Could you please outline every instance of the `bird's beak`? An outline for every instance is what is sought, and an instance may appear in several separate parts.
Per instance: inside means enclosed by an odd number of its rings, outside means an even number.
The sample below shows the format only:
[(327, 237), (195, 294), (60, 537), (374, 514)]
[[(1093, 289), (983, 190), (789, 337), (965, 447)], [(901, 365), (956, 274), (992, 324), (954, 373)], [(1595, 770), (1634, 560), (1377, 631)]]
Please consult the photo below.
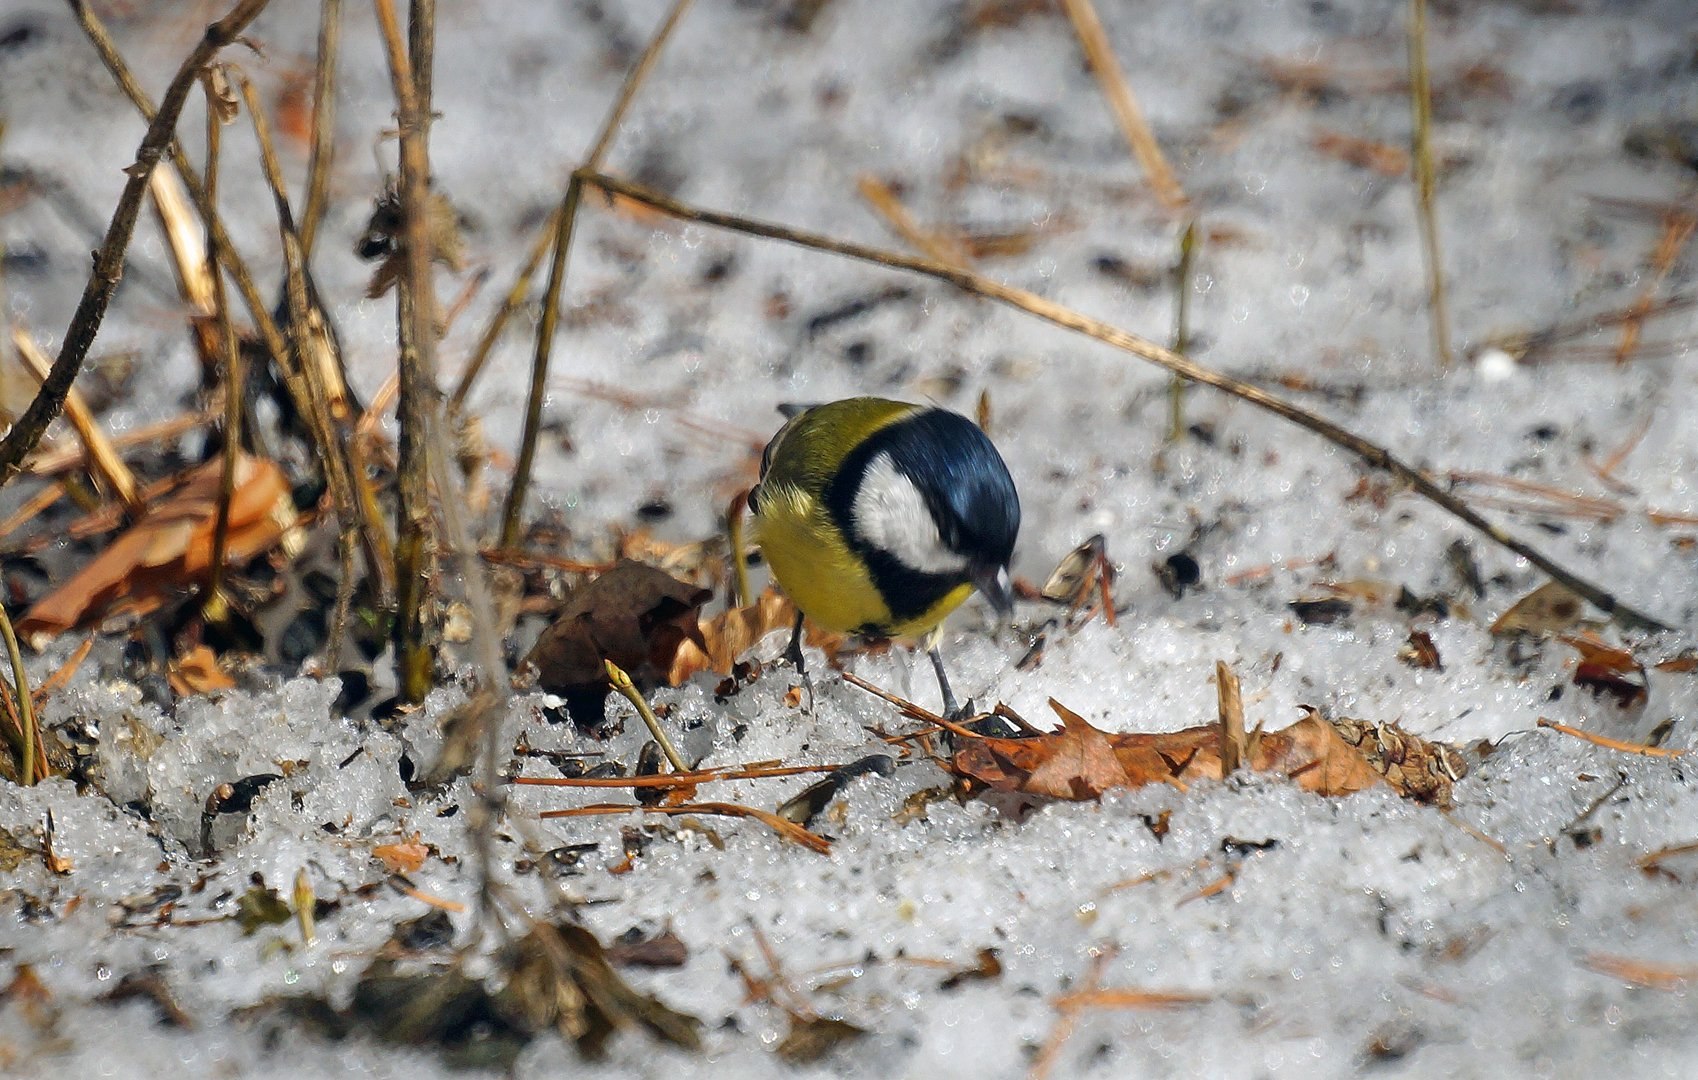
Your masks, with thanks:
[(1009, 572), (1006, 565), (987, 565), (975, 565), (972, 569), (972, 579), (975, 586), (987, 599), (1000, 615), (1007, 616), (1012, 614), (1014, 605)]

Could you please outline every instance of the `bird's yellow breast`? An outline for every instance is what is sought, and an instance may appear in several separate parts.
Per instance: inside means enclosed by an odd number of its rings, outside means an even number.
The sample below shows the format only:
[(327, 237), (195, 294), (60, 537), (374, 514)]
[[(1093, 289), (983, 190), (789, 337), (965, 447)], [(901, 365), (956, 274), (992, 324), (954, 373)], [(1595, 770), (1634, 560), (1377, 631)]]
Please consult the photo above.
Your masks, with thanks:
[(782, 589), (816, 626), (838, 632), (874, 633), (891, 638), (919, 638), (932, 630), (970, 595), (973, 586), (967, 582), (950, 591), (924, 612), (905, 621), (897, 621), (872, 579), (864, 563), (853, 552), (820, 499), (792, 484), (769, 482), (763, 486), (759, 509), (755, 516), (755, 537), (767, 562)]

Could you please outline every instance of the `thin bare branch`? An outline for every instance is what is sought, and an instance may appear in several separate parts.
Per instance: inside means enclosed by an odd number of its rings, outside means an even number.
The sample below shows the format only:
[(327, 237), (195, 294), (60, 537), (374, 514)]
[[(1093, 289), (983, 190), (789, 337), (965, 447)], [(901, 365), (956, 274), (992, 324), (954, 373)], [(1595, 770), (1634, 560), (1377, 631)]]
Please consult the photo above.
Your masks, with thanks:
[(341, 0), (323, 0), (317, 46), (312, 119), (313, 140), (307, 175), (306, 200), (301, 214), (300, 231), (303, 254), (310, 261), (318, 228), (328, 202), (329, 175), (334, 161), (335, 133), (335, 80), (340, 38)]
[(1090, 65), (1096, 75), (1125, 138), (1159, 199), (1170, 210), (1181, 210), (1188, 204), (1184, 192), (1152, 132), (1111, 46), (1091, 0), (1060, 0), (1073, 25)]
[(1408, 35), (1411, 104), (1413, 117), (1412, 154), (1415, 176), (1418, 216), (1424, 249), (1434, 349), (1441, 369), (1448, 369), (1455, 362), (1451, 345), (1441, 250), (1435, 211), (1435, 173), (1431, 145), (1432, 114), (1430, 76), (1426, 52), (1427, 24), (1426, 20), (1427, 0), (1410, 0), (1411, 11)]
[(536, 340), (524, 428), (514, 474), (503, 512), (500, 545), (506, 548), (517, 547), (520, 536), (520, 520), (531, 477), (552, 350), (576, 214), (581, 198), (581, 173), (599, 168), (625, 113), (677, 24), (689, 7), (691, 0), (677, 0), (626, 79), (583, 165), (569, 180), (558, 215), (554, 220), (554, 249), (543, 315)]
[[(262, 11), (269, 0), (241, 0), (224, 19), (209, 26), (198, 45), (177, 71), (139, 146), (134, 164), (126, 170), (128, 179), (102, 243), (95, 256), (93, 270), (64, 337), (65, 343), (39, 393), (0, 443), (0, 487), (16, 476), (25, 455), (36, 445), (50, 421), (57, 416), (99, 328), (122, 271), (124, 255), (132, 235), (151, 173), (172, 142), (177, 121), (200, 70)], [(70, 0), (74, 9), (82, 10), (84, 0)]]
[(1189, 380), (1215, 387), (1317, 434), (1352, 453), (1370, 467), (1389, 472), (1431, 502), (1539, 568), (1623, 624), (1648, 629), (1668, 629), (1668, 625), (1628, 605), (1604, 589), (1576, 575), (1530, 545), (1515, 538), (1445, 490), (1424, 472), (1404, 462), (1389, 450), (1283, 398), (1202, 365), (1193, 360), (1112, 325), (1069, 309), (1028, 291), (928, 259), (906, 255), (775, 224), (694, 207), (629, 181), (601, 173), (581, 173), (583, 182), (677, 218), (748, 234), (779, 240), (945, 281), (964, 291), (993, 300), (1130, 353)]

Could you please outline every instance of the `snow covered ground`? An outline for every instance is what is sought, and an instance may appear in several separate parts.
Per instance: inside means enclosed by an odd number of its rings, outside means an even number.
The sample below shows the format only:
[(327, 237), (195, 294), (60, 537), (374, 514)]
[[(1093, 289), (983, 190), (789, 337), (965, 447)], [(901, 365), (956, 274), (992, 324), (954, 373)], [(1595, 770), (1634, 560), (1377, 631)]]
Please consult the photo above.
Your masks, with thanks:
[[(591, 197), (576, 238), (533, 509), (561, 511), (582, 558), (657, 500), (667, 540), (708, 538), (784, 403), (870, 392), (972, 410), (984, 391), (1026, 511), (1015, 571), (1040, 583), (1069, 548), (1100, 532), (1119, 567), (1120, 623), (1049, 632), (1041, 664), (1015, 667), (1051, 610), (1026, 605), (1013, 633), (970, 604), (947, 639), (957, 689), (1041, 719), (1052, 696), (1106, 729), (1164, 731), (1212, 721), (1215, 660), (1236, 668), (1251, 721), (1284, 726), (1302, 704), (1467, 745), (1493, 739), (1446, 815), (1379, 790), (1331, 801), (1266, 778), (1126, 793), (1012, 816), (981, 800), (899, 815), (911, 794), (947, 781), (928, 763), (856, 782), (818, 827), (836, 840), (828, 857), (782, 842), (752, 822), (534, 818), (595, 797), (519, 789), (496, 854), (533, 912), (575, 915), (604, 941), (670, 928), (689, 950), (685, 967), (627, 975), (704, 1026), (700, 1054), (627, 1032), (593, 1068), (550, 1035), (520, 1053), (518, 1075), (1021, 1076), (1058, 1028), (1057, 996), (1086, 986), (1199, 995), (1189, 1008), (1080, 1011), (1052, 1076), (1692, 1075), (1698, 1055), (1687, 993), (1698, 972), (1698, 856), (1638, 859), (1698, 838), (1698, 797), (1684, 759), (1622, 755), (1535, 727), (1538, 717), (1679, 749), (1698, 745), (1695, 674), (1651, 669), (1646, 702), (1627, 710), (1574, 684), (1569, 646), (1494, 640), (1486, 627), (1543, 577), (1309, 433), (1214, 393), (1189, 394), (1194, 436), (1164, 451), (1167, 377), (1127, 356), (934, 283), (764, 241), (616, 213)], [(1439, 4), (1431, 15), (1440, 219), (1459, 366), (1436, 371), (1411, 184), (1337, 157), (1341, 137), (1407, 145), (1403, 3), (1101, 2), (1103, 23), (1202, 223), (1190, 304), (1198, 360), (1269, 384), (1433, 471), (1489, 473), (1605, 497), (1623, 508), (1612, 520), (1491, 509), (1520, 535), (1678, 629), (1653, 639), (1605, 631), (1653, 662), (1690, 647), (1698, 611), (1698, 511), (1691, 308), (1652, 320), (1631, 363), (1613, 363), (1620, 327), (1591, 328), (1515, 362), (1477, 362), (1491, 345), (1692, 290), (1690, 253), (1654, 282), (1661, 205), (1692, 201), (1698, 145), (1698, 20), (1687, 1)], [(434, 849), (413, 882), (435, 897), (474, 900), (465, 780), (436, 795), (408, 791), (401, 770), (432, 759), (456, 686), (390, 732), (336, 715), (336, 684), (297, 679), (162, 711), (93, 663), (46, 706), (46, 722), (99, 732), (98, 783), (0, 790), (0, 828), (32, 850), (51, 811), (62, 875), (29, 850), (0, 877), (0, 1072), (23, 1076), (450, 1074), (442, 1056), (358, 1036), (339, 1042), (250, 1005), (308, 993), (342, 1004), (395, 924), (430, 909), (387, 888), (371, 847), (418, 835)], [(1032, 241), (981, 269), (1161, 342), (1172, 334), (1178, 225), (1150, 196), (1058, 7), (1017, 3), (701, 3), (688, 14), (620, 131), (607, 167), (702, 205), (898, 248), (855, 189), (863, 172), (894, 182), (921, 223)], [(446, 374), (456, 372), (665, 5), (480, 1), (441, 5), (432, 157), (437, 183), (465, 214), (470, 256), (495, 274), (440, 350)], [(6, 308), (54, 352), (142, 130), (60, 4), (13, 0), (0, 15), (0, 166), (29, 170), (40, 193), (0, 217)], [(367, 268), (351, 252), (392, 155), (388, 84), (368, 6), (348, 6), (334, 202), (315, 269), (361, 391), (372, 392), (393, 366), (393, 305), (361, 299)], [(811, 720), (786, 705), (782, 670), (720, 703), (710, 677), (655, 696), (705, 763), (846, 761), (879, 748), (865, 727), (898, 725), (890, 708), (826, 676)], [(148, 222), (95, 352), (135, 352), (142, 378), (104, 417), (118, 431), (174, 413), (197, 377), (158, 235)], [(104, 5), (118, 44), (156, 95), (216, 7)], [(768, 972), (767, 941), (800, 1001), (869, 1032), (803, 1066), (776, 1056), (789, 1022), (734, 971)], [(261, 52), (230, 51), (273, 99), (309, 69), (317, 5), (276, 3), (251, 32)], [(471, 401), (497, 449), (512, 451), (523, 406), (534, 309), (502, 343)], [(276, 231), (240, 124), (226, 141), (225, 208), (236, 240), (259, 266), (276, 267)], [(1334, 624), (1305, 625), (1287, 605), (1329, 582), (1368, 582), (1451, 601), (1444, 618), (1365, 602)], [(258, 878), (287, 897), (302, 869), (327, 911), (309, 948), (291, 921), (246, 934), (228, 917)], [(533, 695), (514, 701), (509, 723), (532, 747), (634, 758), (640, 724), (603, 743), (548, 723)], [(861, 677), (935, 705), (927, 665), (900, 651), (854, 659)], [(215, 854), (203, 859), (202, 809), (215, 786), (262, 772), (286, 775), (209, 831)], [(173, 1027), (149, 999), (103, 1000), (151, 971), (193, 1024)], [(1200, 564), (1202, 585), (1175, 600), (1149, 568), (1184, 550)], [(709, 796), (771, 808), (808, 782), (729, 783)], [(1442, 671), (1398, 659), (1412, 625), (1432, 634)], [(1468, 538), (1486, 593), (1469, 593), (1446, 551)], [(994, 948), (1000, 975), (950, 980)], [(1610, 486), (1589, 468), (1627, 446)], [(299, 188), (306, 148), (285, 144), (292, 185)], [(16, 974), (27, 964), (50, 996), (32, 1000)], [(64, 658), (68, 643), (31, 662), (37, 679)], [(547, 851), (596, 843), (573, 867)]]

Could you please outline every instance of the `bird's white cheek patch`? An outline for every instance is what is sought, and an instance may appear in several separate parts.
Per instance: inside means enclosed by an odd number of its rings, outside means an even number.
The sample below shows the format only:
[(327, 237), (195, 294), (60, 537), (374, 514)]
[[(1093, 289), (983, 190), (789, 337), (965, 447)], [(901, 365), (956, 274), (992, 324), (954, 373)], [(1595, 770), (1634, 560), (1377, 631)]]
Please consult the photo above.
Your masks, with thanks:
[(891, 555), (908, 567), (926, 573), (959, 573), (965, 570), (968, 560), (945, 546), (923, 496), (911, 480), (899, 472), (888, 454), (880, 454), (867, 466), (852, 507), (854, 528), (862, 541)]

